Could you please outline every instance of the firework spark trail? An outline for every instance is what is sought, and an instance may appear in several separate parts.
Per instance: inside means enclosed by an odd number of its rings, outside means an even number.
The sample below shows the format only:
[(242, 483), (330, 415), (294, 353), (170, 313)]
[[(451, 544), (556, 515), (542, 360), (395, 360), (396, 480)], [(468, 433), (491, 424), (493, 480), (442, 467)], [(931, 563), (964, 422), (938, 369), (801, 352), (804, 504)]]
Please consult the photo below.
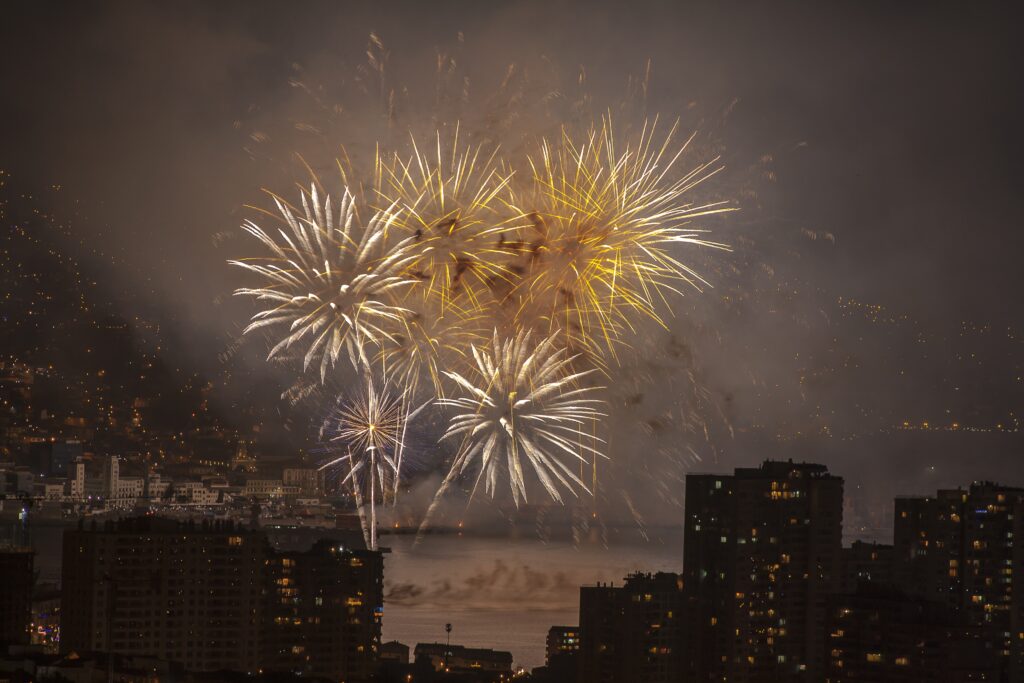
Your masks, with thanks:
[(267, 359), (275, 358), (295, 347), (303, 347), (303, 371), (318, 362), (321, 382), (344, 350), (355, 368), (369, 363), (365, 347), (371, 343), (379, 345), (391, 339), (389, 328), (403, 321), (404, 310), (390, 302), (388, 294), (416, 283), (404, 274), (415, 257), (411, 252), (409, 239), (387, 248), (385, 236), (395, 214), (378, 210), (367, 224), (361, 226), (354, 196), (346, 189), (336, 213), (329, 195), (321, 203), (314, 183), (309, 193), (302, 191), (302, 214), (275, 195), (273, 200), (287, 229), (279, 229), (274, 237), (250, 220), (241, 227), (271, 252), (270, 256), (229, 261), (265, 280), (262, 287), (237, 289), (235, 294), (251, 297), (270, 306), (255, 314), (244, 332), (273, 327), (286, 327), (285, 335), (272, 348)]
[[(383, 503), (389, 493), (396, 494), (401, 471), (401, 459), (406, 426), (426, 405), (413, 410), (410, 406), (408, 392), (395, 393), (388, 389), (378, 390), (370, 378), (362, 394), (354, 399), (340, 398), (333, 413), (325, 420), (321, 428), (321, 438), (343, 450), (344, 454), (328, 461), (319, 467), (320, 472), (347, 463), (348, 472), (341, 482), (342, 486), (350, 484), (360, 512), (360, 517), (368, 547), (375, 550), (377, 546), (376, 496), (379, 490)], [(367, 522), (362, 497), (369, 495), (370, 518)]]

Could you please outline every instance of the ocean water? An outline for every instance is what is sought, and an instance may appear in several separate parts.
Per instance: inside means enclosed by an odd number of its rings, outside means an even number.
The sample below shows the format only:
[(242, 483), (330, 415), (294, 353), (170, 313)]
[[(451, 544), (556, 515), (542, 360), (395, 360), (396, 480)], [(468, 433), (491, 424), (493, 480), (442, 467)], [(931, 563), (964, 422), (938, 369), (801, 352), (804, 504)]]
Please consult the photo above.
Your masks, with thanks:
[(611, 544), (594, 543), (577, 546), (567, 541), (545, 542), (536, 538), (482, 538), (466, 536), (430, 536), (414, 548), (412, 536), (384, 536), (380, 544), (392, 548), (385, 560), (385, 604), (383, 624), (383, 640), (398, 640), (412, 647), (419, 642), (445, 642), (445, 623), (452, 623), (451, 642), (472, 647), (488, 647), (512, 652), (516, 665), (530, 668), (544, 664), (545, 637), (551, 625), (578, 625), (579, 587), (599, 582), (620, 584), (629, 572), (682, 571), (681, 533), (671, 533), (660, 539), (619, 540)]

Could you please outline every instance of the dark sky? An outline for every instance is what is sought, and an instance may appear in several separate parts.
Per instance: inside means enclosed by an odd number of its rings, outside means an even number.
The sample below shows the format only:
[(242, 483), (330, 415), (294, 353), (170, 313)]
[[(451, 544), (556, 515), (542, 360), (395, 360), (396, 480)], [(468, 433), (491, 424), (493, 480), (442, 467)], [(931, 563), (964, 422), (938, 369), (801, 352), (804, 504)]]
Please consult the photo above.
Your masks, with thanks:
[[(455, 54), (472, 87), (473, 102), (484, 102), (509, 65), (571, 85), (581, 64), (597, 111), (621, 98), (628, 77), (654, 64), (646, 110), (675, 118), (722, 152), (726, 169), (712, 189), (742, 208), (718, 229), (737, 250), (711, 264), (716, 293), (680, 306), (678, 327), (720, 414), (742, 433), (756, 428), (784, 443), (814, 436), (807, 449), (852, 466), (864, 453), (820, 438), (876, 436), (903, 422), (960, 423), (989, 430), (1021, 413), (1022, 247), (1022, 59), (1016, 16), (987, 3), (614, 3), (552, 2), (325, 3), (314, 2), (100, 3), (7, 2), (0, 27), (0, 165), (26, 187), (63, 186), (62, 194), (90, 206), (89, 236), (137, 266), (111, 275), (130, 285), (144, 277), (163, 304), (173, 310), (199, 364), (215, 356), (217, 340), (238, 329), (244, 318), (221, 302), (237, 283), (224, 264), (246, 203), (260, 201), (260, 187), (284, 188), (303, 175), (294, 152), (323, 167), (341, 144), (366, 145), (374, 135), (362, 112), (373, 109), (351, 94), (372, 30), (390, 51), (389, 78), (410, 88), (402, 121), (416, 118), (416, 101), (432, 101), (436, 53)], [(949, 462), (964, 457), (963, 445), (929, 447), (928, 459)], [(747, 461), (760, 458), (743, 447), (714, 444), (715, 456)], [(1020, 441), (993, 447), (1003, 465), (1020, 455)], [(662, 403), (671, 386), (651, 388)]]

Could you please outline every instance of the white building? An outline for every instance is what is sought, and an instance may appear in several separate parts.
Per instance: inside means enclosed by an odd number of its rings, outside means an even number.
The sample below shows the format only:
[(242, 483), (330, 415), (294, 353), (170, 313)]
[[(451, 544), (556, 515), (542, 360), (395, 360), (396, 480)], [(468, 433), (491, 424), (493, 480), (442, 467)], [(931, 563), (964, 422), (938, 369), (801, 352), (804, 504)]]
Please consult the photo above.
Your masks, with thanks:
[(207, 506), (216, 505), (224, 502), (225, 498), (221, 491), (208, 488), (201, 482), (176, 482), (174, 485), (174, 496), (176, 500), (185, 504), (203, 506)]
[(246, 481), (243, 491), (243, 495), (251, 497), (279, 497), (285, 495), (285, 488), (282, 480), (278, 479), (251, 479)]
[(85, 497), (86, 487), (85, 463), (81, 460), (77, 460), (73, 463), (72, 472), (72, 477), (70, 480), (70, 496), (73, 500), (80, 501)]
[(322, 493), (324, 477), (323, 473), (317, 469), (313, 468), (284, 468), (282, 481), (285, 486), (296, 487), (302, 495), (313, 496), (317, 496)]
[(68, 482), (62, 479), (56, 479), (43, 482), (43, 497), (45, 500), (60, 501), (64, 499), (69, 487)]
[(145, 482), (143, 478), (139, 477), (125, 477), (118, 478), (116, 487), (108, 499), (113, 506), (120, 508), (129, 508), (134, 506), (139, 499), (143, 497), (145, 488)]
[(168, 496), (173, 486), (172, 482), (168, 480), (164, 480), (159, 473), (149, 473), (146, 483), (146, 494), (150, 500), (160, 500)]

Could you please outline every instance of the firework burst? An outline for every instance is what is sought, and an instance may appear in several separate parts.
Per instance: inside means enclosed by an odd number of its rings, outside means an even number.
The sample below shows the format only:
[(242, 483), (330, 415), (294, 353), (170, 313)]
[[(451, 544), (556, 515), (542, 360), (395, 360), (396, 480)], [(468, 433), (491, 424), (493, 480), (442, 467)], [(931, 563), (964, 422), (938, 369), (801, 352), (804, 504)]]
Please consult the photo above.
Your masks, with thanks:
[(394, 206), (394, 226), (401, 236), (415, 243), (416, 257), (410, 265), (408, 273), (422, 282), (420, 291), (423, 298), (435, 302), (443, 313), (452, 304), (458, 308), (480, 310), (490, 303), (488, 295), (494, 282), (509, 280), (508, 264), (513, 254), (507, 245), (519, 226), (519, 216), (510, 210), (509, 185), (512, 173), (499, 170), (496, 160), (497, 149), (486, 154), (481, 147), (460, 146), (458, 125), (450, 142), (444, 142), (440, 131), (430, 146), (423, 148), (411, 137), (412, 156), (403, 160), (397, 153), (386, 159), (377, 157), (377, 192), (383, 206)]
[[(261, 285), (236, 291), (264, 304), (245, 330), (275, 334), (268, 359), (301, 361), (303, 373), (287, 395), (297, 401), (331, 397), (337, 380), (362, 387), (357, 397), (341, 392), (321, 430), (321, 438), (334, 454), (321, 468), (335, 470), (355, 498), (369, 547), (376, 547), (376, 505), (398, 497), (406, 427), (429, 397), (451, 415), (439, 438), (452, 446), (454, 457), (420, 527), (425, 529), (445, 492), (465, 476), (472, 482), (470, 495), (508, 490), (516, 507), (537, 493), (557, 502), (585, 491), (598, 495), (597, 460), (604, 457), (602, 379), (631, 365), (618, 357), (643, 328), (664, 327), (670, 297), (707, 286), (694, 263), (695, 248), (727, 248), (708, 239), (700, 221), (734, 209), (729, 204), (697, 200), (695, 189), (721, 169), (716, 158), (682, 168), (693, 138), (677, 137), (677, 126), (659, 130), (656, 118), (620, 142), (607, 115), (580, 134), (565, 129), (517, 159), (503, 157), (498, 148), (474, 143), (482, 139), (520, 139), (509, 125), (461, 135), (458, 123), (427, 138), (411, 135), (403, 150), (356, 145), (355, 165), (345, 151), (339, 167), (346, 190), (337, 206), (315, 186), (302, 193), (299, 209), (272, 194), (281, 228), (267, 231), (250, 220), (242, 227), (260, 243), (266, 256), (230, 262), (261, 278)], [(398, 110), (407, 109), (419, 122), (432, 117), (418, 108), (394, 106), (397, 92), (386, 84), (382, 45), (374, 38), (369, 73), (379, 90), (362, 83), (360, 97), (376, 92), (386, 109), (389, 141)], [(637, 428), (657, 432), (669, 417), (632, 407)], [(585, 466), (591, 466), (590, 489), (583, 482)], [(611, 394), (617, 411), (631, 411)], [(326, 378), (344, 355), (349, 361)]]
[(255, 314), (245, 333), (271, 327), (285, 330), (270, 352), (267, 359), (297, 352), (302, 356), (303, 371), (317, 365), (321, 382), (344, 351), (354, 366), (368, 363), (367, 344), (379, 345), (391, 340), (391, 329), (402, 324), (404, 311), (392, 302), (389, 295), (416, 282), (403, 274), (413, 261), (408, 240), (387, 248), (385, 234), (395, 215), (385, 210), (376, 212), (366, 225), (360, 223), (354, 196), (346, 189), (339, 206), (334, 207), (328, 195), (321, 204), (315, 183), (308, 192), (302, 191), (300, 212), (276, 196), (272, 197), (284, 225), (274, 237), (251, 220), (241, 226), (270, 252), (269, 256), (229, 261), (233, 264), (259, 276), (265, 281), (261, 287), (237, 289), (235, 294), (251, 297), (269, 307)]
[(664, 324), (658, 312), (667, 292), (680, 293), (682, 285), (700, 290), (707, 282), (674, 253), (682, 246), (726, 247), (702, 238), (704, 231), (692, 226), (695, 219), (733, 210), (723, 203), (701, 203), (688, 200), (690, 191), (718, 171), (715, 158), (674, 179), (671, 174), (693, 137), (680, 145), (675, 145), (676, 126), (659, 141), (656, 121), (645, 125), (636, 141), (617, 150), (610, 120), (604, 120), (601, 126), (592, 128), (579, 143), (565, 131), (558, 145), (543, 141), (539, 157), (529, 159), (534, 179), (533, 205), (522, 210), (532, 226), (523, 245), (525, 273), (511, 297), (521, 322), (540, 321), (569, 335), (571, 343), (591, 347), (599, 345), (614, 354), (614, 343), (633, 330), (631, 315), (639, 315)]
[[(345, 473), (340, 485), (349, 484), (356, 500), (368, 547), (377, 549), (376, 510), (379, 493), (381, 502), (396, 498), (400, 479), (406, 426), (423, 408), (412, 409), (407, 392), (393, 392), (386, 386), (378, 391), (371, 378), (361, 394), (353, 399), (344, 396), (339, 398), (334, 409), (321, 426), (321, 437), (333, 451), (341, 454), (320, 465), (320, 470), (337, 469)], [(369, 519), (366, 514), (364, 501), (368, 498)]]
[(516, 505), (527, 500), (526, 471), (532, 471), (551, 498), (561, 503), (560, 489), (587, 489), (566, 462), (583, 462), (586, 454), (598, 456), (597, 443), (586, 434), (589, 425), (600, 416), (601, 400), (590, 398), (595, 387), (578, 387), (578, 381), (594, 371), (575, 372), (572, 367), (574, 359), (550, 337), (533, 344), (531, 332), (522, 332), (504, 341), (496, 332), (490, 345), (482, 348), (472, 347), (473, 360), (472, 371), (464, 373), (449, 371), (445, 373), (464, 395), (438, 400), (439, 404), (456, 410), (442, 439), (462, 438), (462, 445), (452, 467), (451, 474), (462, 474), (473, 464), (479, 468), (474, 490), (483, 482), (485, 491), (493, 496), (500, 476), (506, 476)]

